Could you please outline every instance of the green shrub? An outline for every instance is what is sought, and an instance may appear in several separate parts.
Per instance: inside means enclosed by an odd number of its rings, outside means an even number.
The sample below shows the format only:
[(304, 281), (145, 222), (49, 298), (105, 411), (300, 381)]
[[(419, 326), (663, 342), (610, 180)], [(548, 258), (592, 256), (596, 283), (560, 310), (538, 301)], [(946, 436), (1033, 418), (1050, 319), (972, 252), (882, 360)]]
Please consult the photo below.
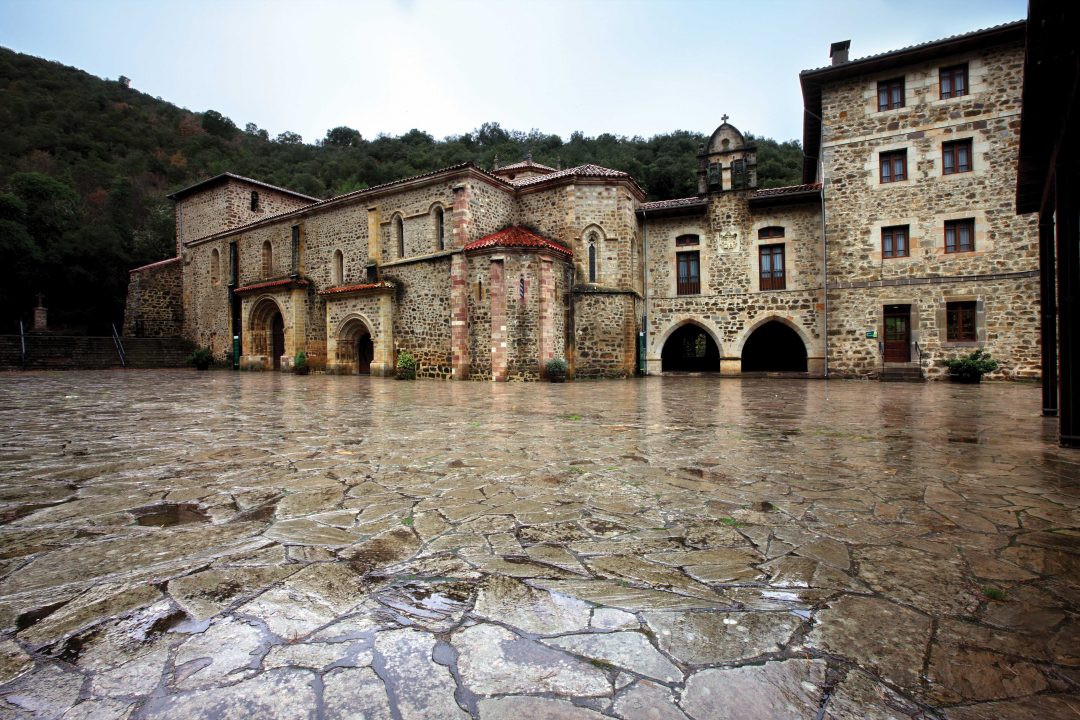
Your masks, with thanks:
[(293, 365), (293, 372), (302, 375), (308, 374), (310, 370), (308, 359), (305, 350), (301, 349), (295, 354)]
[(204, 370), (210, 367), (214, 362), (213, 354), (209, 347), (197, 347), (192, 353), (189, 359), (190, 364), (200, 370)]
[(396, 367), (396, 377), (401, 380), (414, 380), (416, 376), (417, 363), (415, 358), (408, 351), (404, 351), (399, 352)]
[(545, 373), (548, 379), (554, 382), (562, 382), (566, 377), (568, 365), (564, 358), (555, 358), (545, 362)]
[(987, 352), (980, 348), (968, 354), (943, 360), (942, 362), (948, 369), (951, 376), (964, 379), (978, 379), (984, 374), (998, 369), (999, 365)]

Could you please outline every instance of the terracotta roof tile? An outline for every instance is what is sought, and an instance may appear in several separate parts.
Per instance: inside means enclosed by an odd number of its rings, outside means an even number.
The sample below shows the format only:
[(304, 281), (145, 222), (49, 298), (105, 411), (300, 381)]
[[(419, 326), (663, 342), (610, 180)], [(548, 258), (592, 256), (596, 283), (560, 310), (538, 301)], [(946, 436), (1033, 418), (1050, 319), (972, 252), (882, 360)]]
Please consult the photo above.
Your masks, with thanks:
[(258, 290), (287, 286), (300, 287), (305, 287), (310, 284), (308, 280), (301, 278), (283, 278), (254, 284), (236, 288), (233, 292), (238, 293), (250, 292)]
[(372, 283), (363, 283), (331, 287), (318, 292), (320, 296), (346, 294), (378, 289), (392, 289), (396, 287), (394, 283), (386, 281), (381, 281)]
[(520, 226), (511, 226), (495, 233), (483, 237), (466, 244), (464, 248), (466, 252), (498, 247), (529, 248), (544, 249), (552, 251), (567, 257), (572, 257), (572, 251), (568, 248), (551, 240), (542, 237)]
[(129, 270), (130, 273), (153, 269), (159, 267), (179, 261), (181, 257), (174, 257), (155, 262)]
[(319, 198), (308, 196), (292, 190), (229, 172), (225, 172), (198, 182), (175, 192), (166, 197), (175, 199), (188, 194), (202, 187), (210, 185), (229, 179), (235, 180), (283, 193), (315, 203), (320, 202)]
[(760, 189), (756, 190), (752, 193), (751, 198), (758, 198), (794, 194), (816, 192), (821, 190), (821, 183), (811, 183), (799, 185)]
[(644, 203), (640, 206), (639, 210), (652, 211), (690, 207), (701, 205), (707, 205), (708, 201), (707, 197), (693, 196), (692, 197), (655, 201)]
[(570, 177), (615, 178), (623, 178), (633, 180), (628, 173), (592, 164), (586, 164), (542, 175), (516, 179), (506, 181), (516, 187), (525, 187), (558, 179)]
[(540, 170), (550, 172), (557, 172), (556, 168), (533, 162), (532, 160), (528, 159), (520, 162), (495, 168), (490, 172), (493, 174), (498, 174), (505, 171), (528, 170)]

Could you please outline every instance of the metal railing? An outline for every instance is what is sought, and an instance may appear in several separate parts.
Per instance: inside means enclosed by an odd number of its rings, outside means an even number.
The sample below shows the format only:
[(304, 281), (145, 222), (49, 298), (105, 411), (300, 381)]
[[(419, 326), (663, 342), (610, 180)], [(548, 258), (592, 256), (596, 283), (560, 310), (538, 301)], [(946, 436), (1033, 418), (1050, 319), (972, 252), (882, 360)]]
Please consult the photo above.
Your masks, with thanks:
[(27, 359), (26, 343), (25, 336), (24, 325), (21, 319), (19, 323), (20, 335), (21, 357), (21, 364), (25, 367)]
[(117, 350), (122, 367), (126, 368), (126, 355), (118, 332), (114, 324), (111, 325), (112, 333), (112, 339)]
[(916, 340), (915, 344), (915, 348), (919, 358), (919, 365), (920, 369), (923, 367), (924, 351)]

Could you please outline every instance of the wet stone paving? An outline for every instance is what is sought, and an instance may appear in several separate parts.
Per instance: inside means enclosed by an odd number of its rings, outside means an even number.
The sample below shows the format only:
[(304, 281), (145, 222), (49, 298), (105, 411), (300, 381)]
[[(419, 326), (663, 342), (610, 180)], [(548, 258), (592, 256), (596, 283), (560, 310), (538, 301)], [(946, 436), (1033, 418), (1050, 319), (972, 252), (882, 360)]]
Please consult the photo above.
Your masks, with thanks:
[(3, 374), (0, 383), (0, 718), (416, 718), (692, 720), (947, 718), (951, 720), (1076, 720), (1080, 713), (1080, 453), (1057, 448), (1055, 422), (1041, 418), (1037, 385), (918, 385), (757, 379), (673, 378), (564, 384), (408, 383), (368, 378), (181, 371)]

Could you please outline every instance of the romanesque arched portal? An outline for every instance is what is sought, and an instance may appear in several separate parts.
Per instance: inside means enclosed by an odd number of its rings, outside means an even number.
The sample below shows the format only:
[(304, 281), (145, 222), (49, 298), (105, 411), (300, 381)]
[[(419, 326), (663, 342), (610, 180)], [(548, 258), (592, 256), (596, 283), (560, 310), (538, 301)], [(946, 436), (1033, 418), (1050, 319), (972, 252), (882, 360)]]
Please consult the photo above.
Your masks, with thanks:
[(780, 320), (769, 320), (756, 328), (747, 338), (743, 346), (741, 355), (743, 372), (807, 372), (807, 348), (797, 331)]
[(692, 322), (683, 325), (672, 332), (663, 345), (662, 354), (662, 371), (667, 372), (675, 371), (690, 372), (718, 372), (720, 368), (720, 351), (711, 334), (698, 324)]
[(354, 316), (342, 325), (337, 337), (337, 365), (340, 371), (351, 371), (360, 374), (370, 374), (371, 364), (374, 357), (374, 345), (371, 331), (364, 321)]

